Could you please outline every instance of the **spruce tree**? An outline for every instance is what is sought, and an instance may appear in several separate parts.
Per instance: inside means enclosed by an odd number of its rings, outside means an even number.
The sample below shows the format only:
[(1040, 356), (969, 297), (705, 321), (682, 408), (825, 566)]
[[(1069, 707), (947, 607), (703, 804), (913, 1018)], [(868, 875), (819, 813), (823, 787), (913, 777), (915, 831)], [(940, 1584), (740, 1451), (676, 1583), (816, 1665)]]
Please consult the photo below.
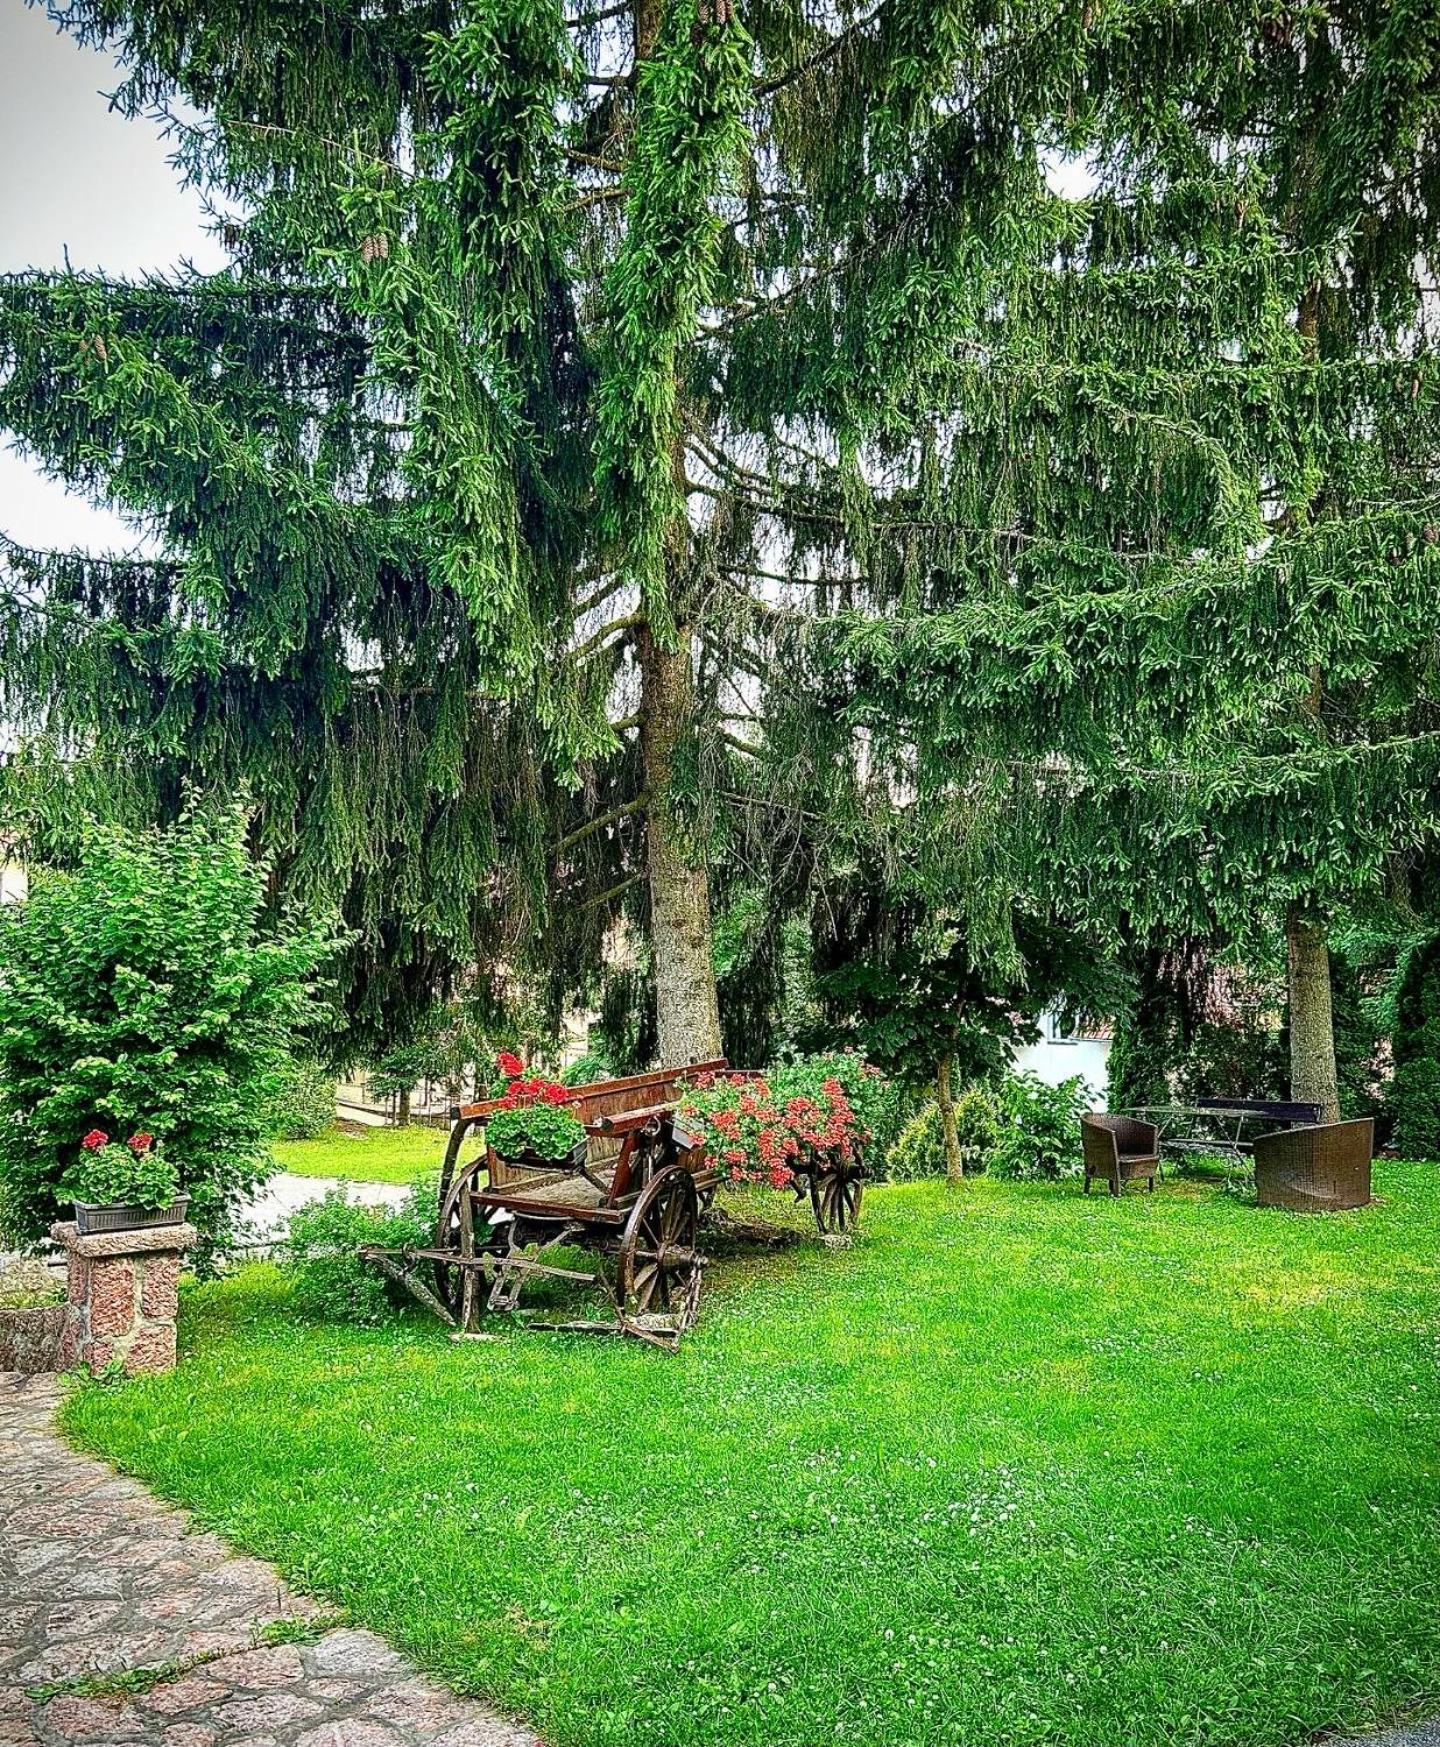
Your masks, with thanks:
[[(113, 45), (130, 74), (119, 101), (137, 109), (184, 99), (207, 119), (175, 126), (185, 165), (225, 211), (234, 269), (134, 286), (30, 275), (0, 286), (0, 421), (66, 479), (128, 508), (158, 539), (164, 559), (134, 568), (16, 555), (7, 624), (11, 707), (123, 760), (132, 783), (197, 767), (250, 777), (297, 880), (351, 880), (373, 944), (396, 927), (447, 953), (469, 933), (537, 947), (556, 978), (578, 973), (621, 908), (649, 935), (660, 1055), (674, 1061), (717, 1048), (710, 869), (881, 854), (1003, 964), (1015, 890), (1080, 917), (1237, 938), (1269, 907), (1288, 914), (1297, 1092), (1333, 1105), (1323, 919), (1435, 824), (1428, 609), (1440, 520), (1430, 459), (1438, 399), (1423, 319), (1435, 225), (1433, 17), (1365, 2), (1340, 17), (1124, 0), (1053, 11), (907, 0), (829, 11), (715, 0), (334, 6), (78, 0), (56, 12), (82, 39)], [(1050, 186), (1064, 158), (1089, 165), (1083, 199)]]
[(1431, 8), (1362, 5), (1338, 14), (1207, 7), (1186, 15), (1124, 7), (1091, 9), (1048, 139), (1090, 166), (1086, 197), (1043, 203), (1051, 224), (988, 232), (971, 256), (937, 263), (918, 325), (900, 328), (886, 367), (896, 398), (867, 428), (872, 452), (888, 440), (899, 475), (888, 518), (893, 540), (924, 547), (929, 572), (898, 566), (887, 598), (792, 636), (831, 685), (829, 712), (865, 729), (915, 814), (917, 851), (942, 868), (961, 852), (992, 881), (1048, 893), (1079, 913), (1128, 919), (1139, 938), (1217, 934), (1261, 955), (1256, 929), (1280, 913), (1288, 946), (1292, 1094), (1338, 1113), (1325, 922), (1335, 908), (1388, 890), (1398, 862), (1440, 824), (1433, 624), (1440, 514), (1434, 458), (1440, 406), (1428, 321), (1440, 234), (1436, 17)]
[[(0, 285), (0, 423), (63, 480), (128, 512), (160, 550), (140, 564), (8, 551), (7, 703), (25, 728), (47, 725), (160, 804), (182, 774), (249, 782), (291, 883), (346, 888), (370, 970), (425, 989), (473, 951), (542, 943), (552, 967), (588, 961), (621, 905), (650, 935), (660, 1055), (673, 1061), (719, 1048), (708, 867), (766, 832), (783, 790), (765, 733), (736, 734), (773, 682), (761, 630), (778, 597), (828, 605), (877, 556), (857, 407), (882, 397), (890, 327), (924, 321), (913, 283), (987, 218), (1034, 205), (1035, 169), (993, 118), (1043, 108), (1039, 63), (1064, 61), (1068, 45), (1015, 20), (916, 3), (823, 13), (714, 0), (335, 6), (78, 0), (52, 10), (64, 29), (119, 56), (123, 108), (199, 111), (200, 123), (172, 118), (182, 166), (215, 203), (234, 267), (125, 285), (74, 274), (23, 274)], [(954, 207), (938, 238), (912, 234), (912, 217), (942, 194)], [(854, 378), (836, 368), (858, 346)]]

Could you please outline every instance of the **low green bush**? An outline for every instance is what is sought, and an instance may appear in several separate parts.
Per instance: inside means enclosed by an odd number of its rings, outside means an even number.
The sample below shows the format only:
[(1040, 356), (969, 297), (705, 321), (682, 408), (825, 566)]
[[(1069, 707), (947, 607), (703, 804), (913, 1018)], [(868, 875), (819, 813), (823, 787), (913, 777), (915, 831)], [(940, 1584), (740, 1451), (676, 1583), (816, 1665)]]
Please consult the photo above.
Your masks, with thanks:
[(606, 1057), (602, 1054), (588, 1050), (560, 1071), (559, 1082), (569, 1089), (616, 1077)]
[(335, 1126), (337, 1080), (312, 1058), (294, 1055), (280, 1071), (278, 1089), (271, 1106), (269, 1138), (276, 1140), (310, 1140), (319, 1138)]
[[(947, 1170), (943, 1129), (939, 1104), (931, 1099), (904, 1127), (884, 1157), (886, 1180), (901, 1182), (946, 1176)], [(995, 1095), (982, 1085), (967, 1088), (954, 1102), (956, 1129), (965, 1173), (986, 1171), (997, 1136), (998, 1110)]]
[(291, 1218), (282, 1262), (291, 1281), (293, 1306), (304, 1316), (373, 1326), (387, 1318), (404, 1298), (403, 1289), (360, 1258), (359, 1248), (367, 1244), (396, 1248), (425, 1246), (434, 1240), (436, 1185), (429, 1182), (416, 1185), (399, 1210), (348, 1201), (343, 1187), (330, 1190), (323, 1199), (299, 1209)]
[(907, 1182), (946, 1176), (946, 1164), (942, 1125), (938, 1104), (928, 1100), (917, 1114), (909, 1120), (884, 1156), (885, 1178), (892, 1182)]
[(1079, 1121), (1093, 1097), (1081, 1076), (1073, 1076), (1052, 1087), (1030, 1072), (1006, 1075), (999, 1092), (996, 1142), (990, 1160), (990, 1170), (996, 1176), (1022, 1180), (1057, 1179), (1081, 1175), (1083, 1167)]

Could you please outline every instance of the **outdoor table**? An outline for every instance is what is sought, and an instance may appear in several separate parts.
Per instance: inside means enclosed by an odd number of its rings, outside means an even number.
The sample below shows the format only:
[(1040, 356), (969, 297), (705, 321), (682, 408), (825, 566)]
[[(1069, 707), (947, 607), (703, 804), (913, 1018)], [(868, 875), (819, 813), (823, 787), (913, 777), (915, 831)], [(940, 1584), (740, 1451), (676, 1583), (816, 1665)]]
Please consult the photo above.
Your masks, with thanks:
[[(1275, 1123), (1277, 1119), (1260, 1110), (1250, 1109), (1217, 1108), (1191, 1104), (1170, 1103), (1132, 1107), (1117, 1113), (1138, 1118), (1153, 1124), (1158, 1129), (1158, 1145), (1163, 1150), (1168, 1145), (1172, 1151), (1208, 1151), (1242, 1156), (1252, 1152), (1254, 1137), (1246, 1134), (1247, 1124)], [(1213, 1125), (1219, 1132), (1213, 1135), (1193, 1132), (1193, 1126), (1201, 1122)], [(1175, 1133), (1182, 1125), (1192, 1127), (1191, 1133)]]

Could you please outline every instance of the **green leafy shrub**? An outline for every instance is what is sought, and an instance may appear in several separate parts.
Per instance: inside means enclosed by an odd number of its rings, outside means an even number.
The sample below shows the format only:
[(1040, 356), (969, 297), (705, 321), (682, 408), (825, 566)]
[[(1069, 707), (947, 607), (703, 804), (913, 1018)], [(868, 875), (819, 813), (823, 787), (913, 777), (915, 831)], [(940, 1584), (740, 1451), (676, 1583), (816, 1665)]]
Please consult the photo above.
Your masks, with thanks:
[(178, 1193), (178, 1176), (174, 1166), (150, 1135), (140, 1131), (121, 1144), (100, 1130), (93, 1130), (82, 1139), (80, 1158), (63, 1179), (62, 1193), (74, 1200), (96, 1205), (127, 1203), (153, 1212), (168, 1207)]
[(344, 1188), (334, 1188), (319, 1201), (298, 1210), (290, 1219), (283, 1263), (292, 1285), (292, 1301), (298, 1312), (314, 1318), (374, 1325), (385, 1319), (405, 1297), (404, 1290), (359, 1257), (360, 1246), (370, 1244), (388, 1248), (424, 1247), (434, 1241), (436, 1192), (434, 1183), (417, 1184), (399, 1210), (347, 1201)]
[(1405, 1158), (1440, 1160), (1440, 935), (1416, 945), (1406, 956), (1396, 987), (1393, 1044), (1394, 1070), (1387, 1101), (1394, 1118), (1394, 1144)]
[(946, 1176), (946, 1164), (942, 1123), (938, 1104), (931, 1100), (906, 1124), (884, 1157), (886, 1180), (893, 1182), (906, 1182)]
[(486, 1120), (486, 1136), (488, 1144), (503, 1157), (515, 1157), (528, 1150), (547, 1160), (562, 1160), (584, 1141), (585, 1135), (583, 1125), (571, 1110), (552, 1103), (536, 1102), (498, 1111)]
[(1234, 1017), (1224, 1022), (1207, 1020), (1197, 1025), (1189, 1049), (1176, 1074), (1177, 1093), (1183, 1102), (1207, 1096), (1261, 1099), (1288, 1098), (1289, 1078), (1288, 1046), (1278, 1031), (1270, 1029), (1267, 1015), (1255, 1003), (1242, 1005)]
[(332, 943), (316, 931), (264, 922), (269, 870), (248, 853), (246, 810), (191, 805), (173, 828), (136, 831), (89, 824), (75, 869), (34, 868), (26, 901), (0, 908), (0, 1230), (16, 1247), (37, 1243), (61, 1211), (61, 1181), (77, 1161), (79, 1138), (92, 1128), (123, 1136), (144, 1130), (162, 1140), (206, 1242), (200, 1262), (227, 1238), (235, 1207), (271, 1169), (265, 1133), (296, 1028), (309, 1018), (315, 967)]
[(999, 1090), (996, 1138), (989, 1169), (996, 1176), (1018, 1179), (1055, 1179), (1080, 1175), (1083, 1167), (1079, 1121), (1093, 1097), (1081, 1076), (1072, 1076), (1054, 1087), (1028, 1073), (1007, 1075)]
[(572, 1088), (615, 1077), (607, 1058), (602, 1054), (588, 1050), (565, 1068), (559, 1074), (559, 1082), (568, 1088)]
[(334, 1126), (336, 1118), (336, 1079), (311, 1057), (295, 1054), (279, 1069), (277, 1093), (271, 1105), (269, 1139), (308, 1140), (319, 1138)]
[[(885, 1173), (888, 1181), (901, 1182), (946, 1176), (947, 1171), (943, 1127), (939, 1105), (932, 1099), (907, 1123), (885, 1156)], [(995, 1095), (983, 1086), (971, 1086), (954, 1099), (956, 1129), (964, 1169), (968, 1173), (985, 1171), (997, 1137), (998, 1109)]]

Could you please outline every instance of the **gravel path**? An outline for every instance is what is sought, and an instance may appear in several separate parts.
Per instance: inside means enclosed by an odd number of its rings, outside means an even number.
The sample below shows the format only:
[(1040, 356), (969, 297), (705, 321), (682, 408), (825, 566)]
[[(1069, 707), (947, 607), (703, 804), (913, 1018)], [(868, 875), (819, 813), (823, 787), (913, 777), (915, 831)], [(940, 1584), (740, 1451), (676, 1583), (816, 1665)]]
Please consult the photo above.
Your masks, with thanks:
[(44, 1747), (343, 1747), (541, 1747), (533, 1733), (426, 1680), (372, 1632), (327, 1625), (317, 1604), (291, 1593), (271, 1565), (237, 1555), (216, 1535), (196, 1530), (186, 1515), (95, 1459), (72, 1451), (51, 1428), (59, 1388), (55, 1378), (0, 1374), (0, 1745)]

